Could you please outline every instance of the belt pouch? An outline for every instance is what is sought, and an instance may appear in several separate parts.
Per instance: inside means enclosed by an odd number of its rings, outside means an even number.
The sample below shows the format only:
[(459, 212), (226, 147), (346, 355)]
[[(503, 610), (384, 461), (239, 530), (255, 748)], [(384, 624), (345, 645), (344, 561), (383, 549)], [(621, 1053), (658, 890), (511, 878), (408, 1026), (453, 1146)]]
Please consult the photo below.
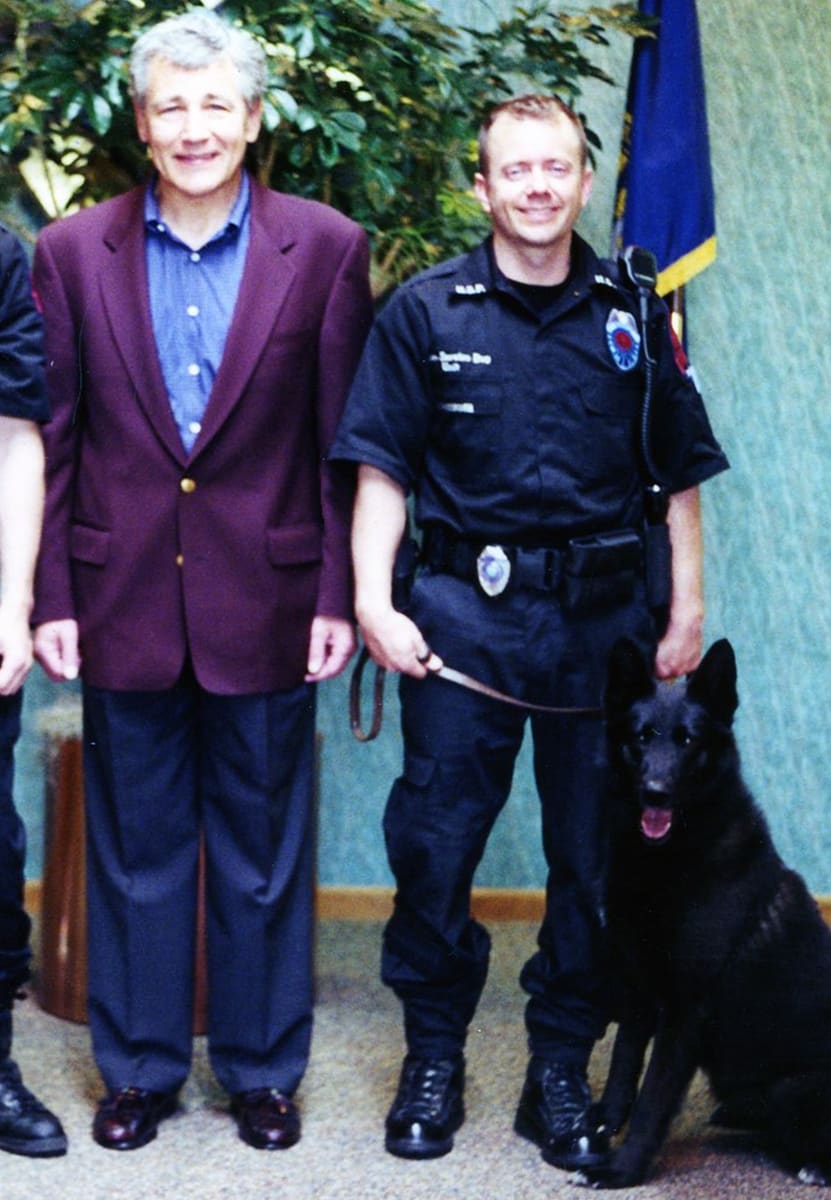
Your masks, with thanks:
[(566, 608), (575, 611), (591, 607), (616, 604), (632, 598), (636, 577), (642, 569), (642, 548), (640, 536), (632, 530), (620, 530), (589, 535), (569, 540), (565, 556), (563, 601)]

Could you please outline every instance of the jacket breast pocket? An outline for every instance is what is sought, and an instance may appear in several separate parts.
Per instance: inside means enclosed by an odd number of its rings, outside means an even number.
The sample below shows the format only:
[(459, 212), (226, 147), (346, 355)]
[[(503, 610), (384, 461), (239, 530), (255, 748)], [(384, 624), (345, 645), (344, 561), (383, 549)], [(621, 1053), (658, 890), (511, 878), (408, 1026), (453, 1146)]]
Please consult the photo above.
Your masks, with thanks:
[(253, 376), (253, 384), (268, 396), (280, 396), (287, 393), (293, 396), (302, 395), (310, 388), (315, 388), (313, 382), (318, 363), (318, 329), (314, 327), (286, 330), (274, 330), (265, 345)]
[(111, 537), (110, 532), (81, 524), (73, 524), (70, 533), (70, 555), (75, 560), (95, 566), (104, 566), (109, 558)]
[(312, 364), (316, 361), (319, 331), (317, 325), (304, 328), (285, 330), (276, 330), (270, 338), (264, 352), (264, 361), (283, 366), (294, 361), (304, 364), (308, 363)]

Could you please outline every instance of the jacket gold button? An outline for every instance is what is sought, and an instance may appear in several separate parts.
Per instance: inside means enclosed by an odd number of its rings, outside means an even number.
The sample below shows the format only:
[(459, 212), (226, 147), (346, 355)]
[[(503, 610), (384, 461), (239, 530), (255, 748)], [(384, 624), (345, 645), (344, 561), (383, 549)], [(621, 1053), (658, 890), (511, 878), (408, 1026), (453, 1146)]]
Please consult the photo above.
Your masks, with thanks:
[(197, 487), (196, 481), (188, 477), (186, 477), (180, 480), (180, 488), (183, 493), (189, 494), (195, 491)]
[(183, 565), (184, 558), (181, 553), (176, 555), (176, 565), (180, 567)]

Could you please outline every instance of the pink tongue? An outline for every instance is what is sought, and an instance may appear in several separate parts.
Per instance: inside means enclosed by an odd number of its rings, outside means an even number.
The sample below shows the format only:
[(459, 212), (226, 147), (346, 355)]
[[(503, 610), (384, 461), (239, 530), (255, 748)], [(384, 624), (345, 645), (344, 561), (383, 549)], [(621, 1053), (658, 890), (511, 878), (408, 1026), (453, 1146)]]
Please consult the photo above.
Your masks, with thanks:
[(641, 815), (641, 829), (644, 836), (651, 840), (660, 840), (669, 832), (672, 822), (672, 811), (665, 808), (645, 808)]

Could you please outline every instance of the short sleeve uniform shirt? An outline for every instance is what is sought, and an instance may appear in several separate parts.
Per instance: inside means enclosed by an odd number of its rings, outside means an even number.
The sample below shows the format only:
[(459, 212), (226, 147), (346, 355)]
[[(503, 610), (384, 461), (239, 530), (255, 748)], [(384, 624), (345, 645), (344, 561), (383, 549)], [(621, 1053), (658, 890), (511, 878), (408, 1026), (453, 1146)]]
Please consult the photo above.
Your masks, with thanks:
[[(554, 545), (583, 534), (633, 526), (640, 522), (643, 478), (640, 469), (639, 434), (644, 383), (643, 351), (636, 293), (620, 283), (583, 240), (574, 235), (572, 273), (549, 307), (541, 310), (497, 269), (489, 240), (470, 253), (423, 273), (399, 288), (378, 317), (366, 347), (331, 457), (372, 464), (415, 494), (416, 520), (421, 527), (440, 523), (461, 537), (526, 545)], [(650, 448), (662, 481), (671, 493), (699, 484), (729, 465), (710, 427), (701, 396), (677, 362), (664, 306), (659, 303), (650, 324), (650, 346), (655, 359)]]
[(32, 297), (28, 266), (22, 246), (12, 233), (0, 224), (0, 415), (26, 419), (42, 423), (50, 417), (45, 390), (42, 321)]

